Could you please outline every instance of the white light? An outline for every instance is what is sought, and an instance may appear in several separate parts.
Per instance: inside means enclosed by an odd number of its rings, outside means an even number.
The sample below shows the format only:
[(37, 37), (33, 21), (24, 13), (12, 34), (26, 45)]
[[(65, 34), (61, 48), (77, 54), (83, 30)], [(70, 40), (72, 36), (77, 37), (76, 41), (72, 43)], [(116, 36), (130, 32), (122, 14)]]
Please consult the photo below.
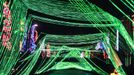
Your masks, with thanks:
[(39, 24), (34, 24), (35, 27), (39, 26), (37, 25)]

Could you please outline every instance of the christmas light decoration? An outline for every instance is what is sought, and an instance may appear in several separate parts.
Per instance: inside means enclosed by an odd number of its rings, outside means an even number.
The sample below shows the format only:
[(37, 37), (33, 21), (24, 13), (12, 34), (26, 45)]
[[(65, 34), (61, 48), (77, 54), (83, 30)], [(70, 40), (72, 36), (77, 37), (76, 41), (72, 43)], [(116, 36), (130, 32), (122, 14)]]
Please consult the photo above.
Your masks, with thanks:
[(11, 35), (11, 29), (12, 31), (11, 24), (12, 24), (11, 19), (11, 14), (9, 9), (8, 4), (6, 1), (3, 6), (4, 6), (3, 13), (3, 17), (4, 15), (5, 19), (3, 23), (4, 26), (3, 27), (2, 42), (2, 45), (8, 49), (11, 50), (12, 45), (10, 41)]
[[(90, 48), (80, 48), (68, 47), (65, 45), (70, 44), (76, 44), (76, 42), (81, 42), (78, 44), (96, 43), (100, 41), (100, 39), (104, 41), (105, 50), (109, 57), (113, 65), (117, 71), (118, 72), (122, 75), (126, 75), (126, 74), (122, 68), (122, 64), (118, 56), (114, 50), (113, 46), (117, 45), (115, 44), (116, 39), (116, 30), (118, 30), (121, 35), (125, 40), (127, 44), (130, 48), (128, 51), (134, 52), (134, 44), (131, 37), (129, 35), (119, 19), (116, 18), (105, 11), (104, 11), (97, 6), (91, 3), (86, 0), (69, 0), (68, 6), (64, 4), (66, 3), (62, 3), (52, 2), (52, 0), (39, 0), (42, 2), (38, 2), (38, 0), (13, 0), (12, 4), (10, 9), (8, 3), (4, 1), (6, 0), (1, 0), (0, 3), (0, 10), (4, 10), (0, 12), (0, 23), (3, 23), (2, 41), (0, 49), (1, 64), (0, 65), (0, 75), (6, 75), (11, 74), (15, 71), (17, 75), (29, 75), (33, 68), (34, 68), (41, 53), (42, 45), (45, 45), (48, 40), (56, 41), (58, 39), (58, 43), (61, 39), (65, 42), (59, 44), (63, 44), (66, 46), (55, 47), (57, 46), (50, 46), (56, 50), (58, 50), (55, 54), (55, 56), (51, 55), (50, 59), (47, 61), (43, 60), (38, 66), (35, 72), (37, 74), (43, 73), (47, 71), (54, 70), (62, 68), (63, 69), (70, 68), (74, 67), (81, 70), (89, 71), (94, 71), (102, 75), (108, 75), (108, 73), (106, 72), (98, 66), (89, 58), (90, 59), (85, 59), (84, 57), (80, 58), (80, 52), (85, 51)], [(52, 37), (52, 39), (48, 38), (44, 38), (39, 41), (40, 45), (36, 47), (35, 41), (34, 34), (34, 27), (32, 27), (32, 23), (33, 19), (54, 24), (76, 27), (93, 27), (97, 28), (100, 32), (100, 34), (88, 35), (64, 36), (64, 39), (60, 37), (57, 35), (53, 35), (47, 34)], [(33, 10), (44, 14), (48, 14), (52, 16), (57, 16), (61, 18), (69, 19), (74, 20), (89, 21), (90, 23), (91, 24), (85, 23), (80, 23), (64, 21), (43, 17), (41, 17), (31, 13), (29, 15), (29, 10)], [(21, 58), (19, 49), (24, 49), (26, 45), (27, 46), (26, 42), (28, 36), (29, 37), (31, 45), (26, 49), (25, 48), (24, 52), (28, 50), (29, 51), (31, 51), (31, 54), (22, 60), (21, 60), (25, 53), (24, 53)], [(71, 57), (75, 58), (80, 62), (78, 63), (69, 62), (66, 64), (71, 64), (67, 66), (65, 66), (63, 62), (66, 58), (68, 58)], [(64, 56), (62, 60), (57, 63), (54, 62), (58, 59), (58, 58), (63, 50), (65, 50), (69, 52), (69, 53)], [(125, 14), (112, 0), (110, 0), (111, 4), (116, 7), (119, 11), (131, 21), (132, 19)], [(129, 8), (129, 9), (133, 11), (133, 5), (130, 3), (134, 3), (134, 2), (127, 1), (121, 0), (127, 4)], [(33, 28), (31, 32), (31, 34), (26, 34), (31, 30), (28, 28)], [(106, 27), (109, 27), (113, 33), (109, 31)], [(21, 62), (17, 67), (16, 69), (17, 62)], [(65, 5), (62, 9), (62, 5), (56, 5), (61, 4)], [(3, 47), (5, 47), (11, 51), (4, 50), (6, 49)], [(69, 37), (73, 37), (71, 39), (67, 40)], [(113, 35), (113, 38), (109, 37)], [(52, 4), (54, 3), (58, 3), (56, 4)], [(56, 44), (56, 42), (52, 43)], [(105, 33), (110, 32), (107, 34)], [(66, 9), (69, 8), (69, 10)], [(91, 51), (90, 54), (92, 54)], [(35, 27), (37, 26), (36, 24)], [(118, 46), (121, 47), (123, 46)]]

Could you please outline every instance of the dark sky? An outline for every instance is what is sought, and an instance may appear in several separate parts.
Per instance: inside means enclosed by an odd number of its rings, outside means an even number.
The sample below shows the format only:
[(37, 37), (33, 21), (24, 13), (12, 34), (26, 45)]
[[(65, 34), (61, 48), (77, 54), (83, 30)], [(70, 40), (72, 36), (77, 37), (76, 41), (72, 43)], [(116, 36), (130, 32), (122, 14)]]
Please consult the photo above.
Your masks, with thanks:
[[(96, 5), (104, 10), (108, 12), (112, 15), (118, 18), (118, 19), (122, 19), (122, 18), (124, 15), (115, 7), (111, 4), (109, 0), (87, 0), (90, 2)], [(122, 0), (112, 0), (116, 5), (128, 15), (132, 15), (133, 13), (131, 10), (127, 8), (128, 7), (124, 5), (121, 1)]]

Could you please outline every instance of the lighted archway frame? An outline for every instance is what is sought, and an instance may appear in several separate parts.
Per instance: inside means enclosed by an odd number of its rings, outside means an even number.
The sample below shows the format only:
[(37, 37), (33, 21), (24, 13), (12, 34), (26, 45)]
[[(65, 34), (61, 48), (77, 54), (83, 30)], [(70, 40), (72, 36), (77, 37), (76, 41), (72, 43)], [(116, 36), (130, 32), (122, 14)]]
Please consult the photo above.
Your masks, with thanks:
[[(6, 73), (10, 73), (8, 72), (12, 70), (11, 69), (16, 62), (17, 58), (18, 58), (19, 50), (19, 45), (18, 47), (19, 41), (20, 41), (24, 38), (19, 34), (22, 33), (22, 34), (25, 32), (22, 32), (18, 29), (21, 28), (20, 25), (20, 20), (24, 21), (25, 23), (21, 25), (25, 27), (25, 26), (28, 27), (27, 24), (29, 24), (31, 20), (32, 19), (27, 20), (26, 18), (26, 14), (28, 13), (26, 13), (28, 9), (26, 6), (19, 1), (17, 1), (19, 0), (15, 1), (14, 0), (13, 5), (11, 9), (11, 12), (15, 14), (12, 14), (13, 21), (12, 28), (13, 26), (12, 33), (12, 38), (11, 40), (13, 43), (14, 44), (12, 49), (11, 52), (6, 52), (4, 50), (1, 46), (1, 53), (3, 53), (4, 51), (4, 55), (1, 55), (2, 58), (1, 63), (2, 61), (1, 68), (0, 70), (2, 71), (1, 74)], [(127, 39), (125, 40), (128, 41), (128, 45), (129, 43), (132, 49), (133, 52), (134, 47), (132, 46), (134, 46), (132, 41), (127, 33), (125, 29), (121, 24), (122, 23), (119, 23), (120, 27), (119, 25), (119, 30), (121, 34), (127, 36), (123, 38)], [(6, 57), (9, 53), (10, 55), (10, 56), (9, 60), (6, 60)], [(3, 0), (4, 3), (5, 0)], [(24, 12), (21, 11), (24, 10)], [(118, 19), (117, 21), (119, 22)], [(11, 60), (14, 59), (16, 60)], [(3, 70), (4, 67), (4, 72)]]
[[(118, 69), (119, 72), (122, 72), (122, 69), (121, 70), (120, 69)], [(32, 15), (35, 17), (35, 19), (37, 19), (37, 16)], [(114, 65), (115, 64), (114, 61), (112, 61)], [(50, 20), (47, 20), (47, 21), (50, 21)], [(112, 55), (111, 58), (113, 58)], [(124, 72), (122, 74), (125, 74)], [(114, 58), (115, 59), (115, 57)], [(50, 22), (51, 23), (51, 22)], [(115, 65), (116, 66), (116, 65)], [(117, 68), (117, 67), (116, 68)]]
[[(117, 19), (115, 18), (114, 18), (116, 21), (113, 22), (118, 22), (116, 23), (120, 26), (116, 26), (118, 30), (118, 27), (120, 27), (119, 30), (122, 31), (122, 29), (125, 33), (124, 29), (125, 30), (122, 26), (122, 23), (121, 25), (120, 21), (116, 20)], [(133, 42), (130, 43), (129, 41), (129, 43), (133, 48), (132, 43)], [(130, 36), (127, 36), (126, 39), (130, 39), (128, 37)], [(49, 19), (49, 21), (50, 21), (50, 20)], [(127, 33), (126, 32), (126, 34), (127, 34)]]

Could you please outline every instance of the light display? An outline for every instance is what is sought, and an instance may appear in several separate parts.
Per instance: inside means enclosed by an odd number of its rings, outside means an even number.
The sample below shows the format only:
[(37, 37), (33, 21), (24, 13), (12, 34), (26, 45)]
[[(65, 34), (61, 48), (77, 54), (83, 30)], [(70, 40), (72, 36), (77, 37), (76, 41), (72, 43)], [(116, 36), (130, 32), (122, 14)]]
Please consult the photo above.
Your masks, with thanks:
[(12, 23), (11, 18), (11, 14), (9, 9), (8, 4), (6, 1), (3, 5), (4, 6), (3, 13), (3, 17), (5, 18), (3, 22), (3, 26), (4, 24), (3, 28), (2, 41), (2, 45), (10, 50), (12, 46), (11, 41), (10, 43), (11, 33), (11, 29), (12, 31), (11, 25)]
[[(114, 67), (120, 75), (126, 75), (122, 67), (122, 63), (119, 58), (119, 57), (115, 51), (115, 49), (116, 43), (117, 45), (117, 50), (119, 50), (119, 47), (123, 47), (122, 46), (118, 46), (119, 42), (118, 38), (119, 38), (117, 34), (117, 43), (115, 41), (116, 41), (116, 29), (121, 34), (127, 43), (127, 45), (131, 48), (126, 50), (133, 52), (134, 52), (134, 43), (119, 19), (118, 19), (106, 12), (101, 9), (97, 6), (91, 3), (86, 0), (69, 0), (68, 4), (70, 7), (65, 8), (65, 5), (63, 6), (64, 3), (59, 3), (59, 7), (56, 0), (54, 3), (49, 0), (39, 0), (42, 2), (38, 2), (38, 0), (13, 0), (10, 10), (9, 7), (6, 5), (5, 0), (1, 0), (0, 4), (0, 8), (3, 12), (0, 11), (0, 24), (3, 25), (2, 39), (2, 43), (0, 45), (0, 58), (1, 56), (0, 63), (0, 75), (16, 74), (19, 75), (29, 75), (32, 71), (36, 65), (41, 53), (42, 48), (45, 47), (47, 42), (53, 42), (51, 43), (56, 45), (52, 46), (51, 45), (51, 50), (57, 50), (54, 57), (52, 54), (49, 59), (50, 60), (40, 60), (42, 61), (38, 66), (34, 72), (36, 74), (40, 74), (51, 70), (55, 70), (72, 68), (76, 68), (82, 70), (89, 71), (94, 71), (102, 75), (108, 75), (108, 73), (102, 69), (94, 62), (90, 58), (84, 57), (80, 58), (81, 51), (85, 51), (85, 52), (91, 49), (93, 45), (87, 48), (87, 47), (82, 48), (78, 47), (69, 47), (65, 45), (78, 44), (87, 44), (96, 43), (102, 40), (104, 41), (103, 45), (104, 45), (106, 53), (104, 53), (108, 55), (108, 59), (110, 59)], [(36, 47), (34, 35), (34, 28), (32, 24), (33, 19), (39, 20), (50, 23), (55, 24), (68, 26), (77, 27), (93, 27), (97, 28), (100, 32), (101, 33), (90, 35), (85, 35), (65, 36), (51, 35), (49, 34), (41, 39), (40, 40)], [(76, 20), (89, 21), (90, 23), (91, 24), (86, 23), (72, 22), (60, 20), (52, 19), (51, 18), (38, 16), (34, 14), (28, 14), (28, 10), (33, 10), (45, 14), (49, 14), (52, 16), (58, 16), (58, 17), (67, 19)], [(25, 41), (28, 36), (28, 34), (26, 34), (30, 31), (30, 27), (32, 30), (30, 34), (32, 36), (28, 38), (32, 39), (30, 41), (30, 47), (26, 49), (26, 51), (20, 55), (20, 49), (27, 45)], [(127, 1), (121, 0), (129, 9), (133, 11), (133, 5), (130, 3), (134, 3), (133, 1)], [(112, 0), (110, 0), (111, 4), (114, 6), (124, 15), (131, 21), (133, 20), (125, 14)], [(68, 58), (71, 57), (75, 58), (80, 62), (76, 63), (72, 62), (68, 62), (64, 63), (63, 61), (67, 58)], [(59, 62), (55, 63), (55, 62), (58, 58), (62, 52), (64, 50), (68, 51), (68, 52)], [(24, 58), (23, 57), (29, 49), (32, 53), (31, 54)], [(5, 50), (3, 46), (4, 46), (8, 49), (10, 49), (10, 51)], [(60, 46), (56, 46), (57, 42), (61, 45)], [(57, 7), (53, 10), (50, 10), (55, 7)], [(107, 28), (108, 26), (111, 30), (111, 31)], [(47, 3), (50, 3), (48, 7)], [(72, 9), (74, 10), (70, 10), (70, 8)], [(71, 12), (71, 14), (67, 13)], [(65, 64), (69, 64), (68, 66)], [(64, 11), (60, 10), (63, 9)], [(91, 53), (90, 51), (89, 54)]]
[(36, 44), (35, 43), (37, 40), (38, 34), (36, 30), (36, 27), (39, 25), (36, 24), (32, 25), (33, 26), (29, 29), (28, 33), (27, 37), (26, 35), (23, 41), (21, 52), (23, 53), (27, 51), (31, 53), (33, 53), (34, 52), (36, 48)]

